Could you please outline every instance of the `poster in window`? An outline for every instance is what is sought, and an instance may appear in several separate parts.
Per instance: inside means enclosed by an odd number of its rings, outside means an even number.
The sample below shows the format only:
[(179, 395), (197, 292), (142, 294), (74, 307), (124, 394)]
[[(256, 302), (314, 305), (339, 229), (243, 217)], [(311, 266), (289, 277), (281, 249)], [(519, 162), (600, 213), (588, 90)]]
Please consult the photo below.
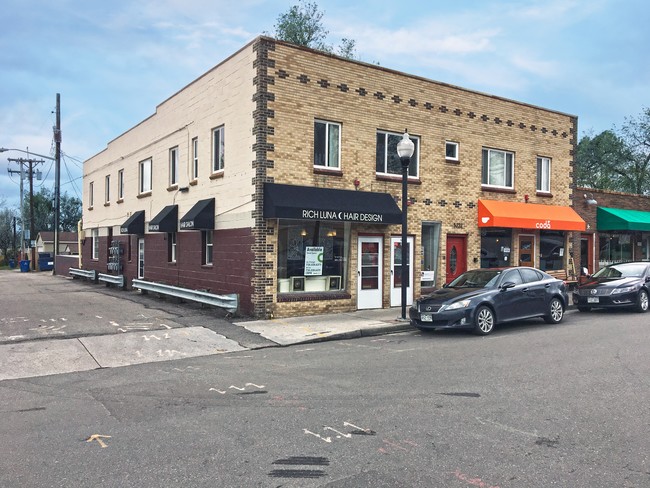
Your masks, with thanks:
[(304, 276), (321, 276), (323, 268), (323, 262), (324, 246), (307, 246), (305, 250), (305, 257)]

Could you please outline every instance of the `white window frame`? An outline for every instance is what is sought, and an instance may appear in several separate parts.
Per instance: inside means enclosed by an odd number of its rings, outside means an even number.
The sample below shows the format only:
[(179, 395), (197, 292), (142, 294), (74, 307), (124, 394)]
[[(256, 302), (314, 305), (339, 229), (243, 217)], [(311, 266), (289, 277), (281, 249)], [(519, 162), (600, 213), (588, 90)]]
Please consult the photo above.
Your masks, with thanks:
[(91, 230), (91, 245), (92, 259), (94, 260), (98, 260), (99, 258), (99, 230), (98, 228), (94, 228), (92, 229)]
[(111, 203), (110, 202), (110, 175), (106, 175), (105, 178), (105, 204)]
[(139, 193), (142, 194), (147, 193), (152, 191), (152, 158), (148, 158), (139, 162)]
[[(445, 156), (446, 160), (453, 161), (458, 161), (459, 159), (459, 143), (451, 141), (446, 141), (445, 144)], [(449, 153), (451, 148), (452, 148), (453, 156), (450, 156)]]
[(551, 177), (551, 158), (538, 156), (537, 159), (537, 191), (544, 193), (550, 193), (551, 185), (550, 179)]
[(179, 161), (178, 154), (179, 156), (178, 146), (169, 149), (169, 186), (173, 186), (178, 185), (179, 177)]
[(92, 209), (94, 205), (94, 182), (90, 182), (89, 185), (89, 208), (91, 208)]
[(175, 263), (176, 261), (177, 239), (177, 233), (175, 232), (171, 232), (173, 233), (168, 233), (169, 257), (169, 262)]
[(118, 188), (118, 192), (117, 196), (118, 200), (123, 200), (124, 196), (124, 171), (125, 170), (121, 169), (118, 172), (118, 182), (117, 180)]
[(198, 144), (198, 137), (194, 137), (192, 140), (192, 179), (194, 180), (198, 179), (199, 171), (199, 167)]
[(205, 265), (213, 265), (213, 234), (211, 230), (203, 230), (203, 241), (204, 245), (203, 249), (202, 264)]
[[(514, 189), (514, 165), (515, 154), (510, 151), (488, 148), (482, 148), (482, 186), (509, 189)], [(503, 181), (498, 182), (494, 182), (490, 174), (492, 167), (492, 160), (491, 155), (497, 155), (502, 154), (504, 159), (504, 164)], [(510, 177), (510, 185), (508, 185), (508, 174)]]
[[(383, 161), (383, 171), (379, 171), (375, 165), (377, 175), (387, 176), (392, 177), (397, 176), (401, 176), (401, 165), (398, 173), (388, 172), (388, 157), (389, 145), (388, 141), (391, 136), (401, 140), (403, 136), (403, 133), (399, 133), (379, 130), (377, 132), (377, 138), (382, 134), (384, 139), (383, 144), (384, 148)], [(420, 137), (409, 134), (411, 140), (414, 144), (415, 148), (409, 164), (408, 174), (408, 178), (416, 179), (419, 178), (419, 168), (420, 146)], [(399, 159), (396, 150), (392, 156)]]
[[(334, 122), (316, 119), (314, 123), (314, 167), (319, 168), (341, 170), (341, 124)], [(323, 156), (324, 164), (317, 164), (316, 159), (316, 132), (318, 126), (324, 126), (325, 130), (325, 153)], [(333, 127), (339, 132), (336, 141), (337, 148), (331, 148), (330, 134)], [(333, 155), (334, 151), (336, 153), (334, 158)]]
[(212, 172), (216, 173), (224, 170), (225, 164), (225, 125), (212, 129)]

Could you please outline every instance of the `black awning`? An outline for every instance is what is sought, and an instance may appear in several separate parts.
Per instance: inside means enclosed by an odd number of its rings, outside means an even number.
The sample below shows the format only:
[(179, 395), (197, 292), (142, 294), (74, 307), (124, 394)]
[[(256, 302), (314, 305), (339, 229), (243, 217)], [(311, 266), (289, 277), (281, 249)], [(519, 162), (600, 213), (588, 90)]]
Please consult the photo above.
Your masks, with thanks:
[(177, 232), (178, 228), (178, 205), (169, 205), (165, 207), (149, 222), (148, 227), (149, 232), (163, 232), (170, 233)]
[(402, 220), (402, 213), (391, 194), (348, 190), (332, 189), (269, 183), (265, 183), (264, 190), (264, 218), (272, 218), (310, 220), (345, 221), (361, 223), (390, 224), (399, 224)]
[(134, 212), (121, 226), (120, 230), (120, 234), (133, 234), (144, 235), (145, 210)]
[(215, 198), (210, 198), (212, 199), (201, 200), (196, 203), (185, 215), (180, 221), (180, 230), (213, 230), (215, 225)]

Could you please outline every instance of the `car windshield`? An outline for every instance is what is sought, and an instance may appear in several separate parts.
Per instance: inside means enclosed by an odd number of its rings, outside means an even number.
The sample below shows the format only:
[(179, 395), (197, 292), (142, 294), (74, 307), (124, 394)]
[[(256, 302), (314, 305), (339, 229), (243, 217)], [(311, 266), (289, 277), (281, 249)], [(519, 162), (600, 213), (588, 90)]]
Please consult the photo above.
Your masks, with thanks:
[(502, 270), (473, 270), (464, 273), (449, 283), (448, 287), (455, 288), (480, 288), (492, 286), (496, 281)]
[(605, 267), (601, 269), (592, 276), (595, 278), (615, 278), (613, 279), (632, 277), (642, 277), (646, 267), (646, 264), (621, 264), (619, 265), (613, 265)]

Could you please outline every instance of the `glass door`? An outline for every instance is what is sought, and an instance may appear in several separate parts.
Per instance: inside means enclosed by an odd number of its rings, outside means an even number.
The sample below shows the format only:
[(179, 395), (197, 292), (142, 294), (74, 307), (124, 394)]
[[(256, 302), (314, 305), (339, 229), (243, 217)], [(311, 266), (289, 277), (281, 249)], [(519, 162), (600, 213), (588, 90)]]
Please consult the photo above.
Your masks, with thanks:
[[(402, 250), (402, 246), (401, 237), (391, 237), (391, 274), (390, 303), (391, 307), (396, 306), (401, 306)], [(413, 301), (413, 268), (412, 264), (413, 248), (413, 237), (407, 237), (407, 278), (406, 289), (407, 305), (411, 305)]]
[(383, 242), (383, 238), (379, 237), (359, 237), (358, 242), (358, 309), (382, 308), (382, 269), (383, 255), (382, 250)]

